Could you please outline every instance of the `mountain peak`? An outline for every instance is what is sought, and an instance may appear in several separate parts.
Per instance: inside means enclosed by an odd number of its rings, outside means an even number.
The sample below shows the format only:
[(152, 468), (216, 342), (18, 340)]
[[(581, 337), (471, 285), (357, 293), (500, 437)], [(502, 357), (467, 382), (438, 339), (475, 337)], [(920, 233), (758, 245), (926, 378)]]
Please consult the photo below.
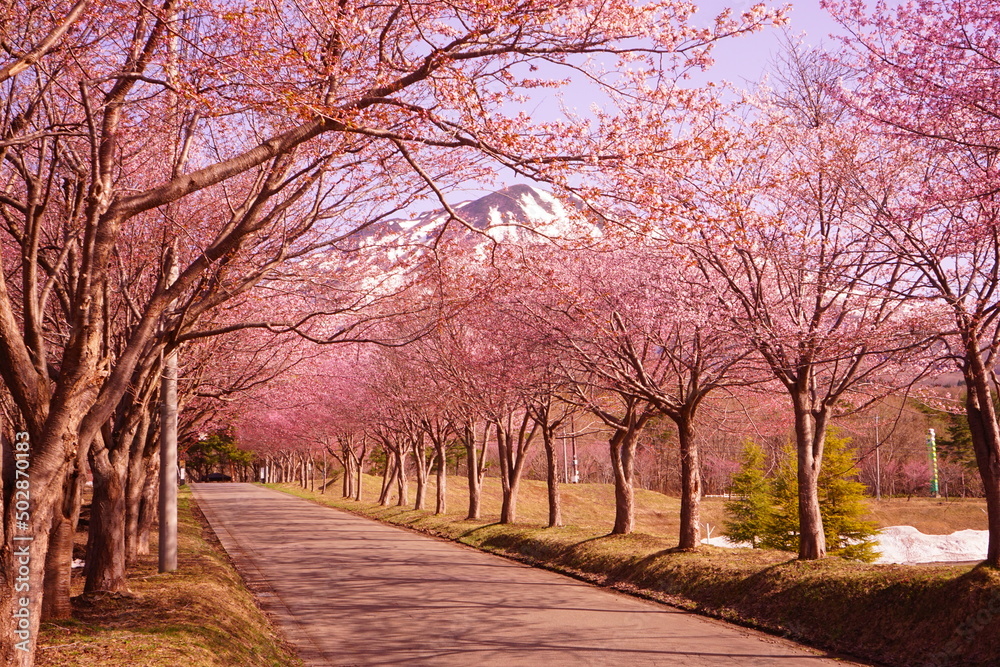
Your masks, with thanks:
[(469, 223), (475, 227), (481, 229), (505, 225), (513, 225), (533, 227), (548, 224), (567, 217), (567, 212), (562, 203), (549, 193), (529, 185), (519, 184), (503, 189), (457, 207), (457, 212)]
[[(516, 184), (491, 193), (477, 199), (453, 205), (453, 209), (469, 228), (453, 222), (447, 226), (447, 235), (452, 239), (470, 233), (469, 227), (498, 242), (529, 242), (558, 237), (569, 238), (593, 234), (593, 229), (586, 231), (575, 217), (576, 208), (565, 204), (551, 193), (530, 185)], [(355, 238), (378, 244), (390, 243), (396, 245), (417, 246), (430, 243), (441, 235), (449, 218), (446, 212), (439, 210), (424, 212), (412, 219), (393, 219), (367, 229)]]

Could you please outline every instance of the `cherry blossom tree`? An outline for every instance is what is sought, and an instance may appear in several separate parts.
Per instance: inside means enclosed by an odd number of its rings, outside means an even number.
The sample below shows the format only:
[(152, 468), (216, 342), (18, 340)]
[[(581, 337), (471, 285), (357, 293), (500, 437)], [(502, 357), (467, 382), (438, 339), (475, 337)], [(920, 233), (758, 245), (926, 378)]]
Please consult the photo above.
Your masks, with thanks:
[[(748, 351), (733, 334), (715, 306), (714, 297), (684, 253), (662, 251), (638, 238), (627, 250), (600, 252), (585, 263), (580, 287), (577, 321), (587, 323), (583, 338), (569, 338), (573, 356), (585, 367), (592, 383), (618, 393), (630, 394), (675, 423), (680, 451), (681, 483), (681, 521), (679, 549), (697, 549), (700, 532), (701, 471), (696, 425), (701, 405), (714, 390), (753, 382), (753, 367), (743, 363)], [(622, 519), (621, 525), (631, 525), (631, 519)]]
[(881, 146), (865, 141), (869, 126), (852, 120), (828, 92), (834, 70), (826, 69), (815, 55), (792, 51), (783, 88), (773, 94), (759, 119), (741, 129), (743, 151), (713, 162), (710, 179), (728, 190), (704, 190), (710, 214), (701, 229), (688, 235), (688, 245), (708, 283), (717, 289), (718, 304), (789, 396), (794, 417), (799, 489), (800, 559), (822, 558), (826, 553), (816, 488), (827, 428), (832, 417), (864, 405), (912, 381), (922, 371), (909, 363), (934, 335), (923, 310), (900, 295), (907, 269), (870, 234), (872, 219), (866, 193), (889, 188), (877, 159)]
[[(455, 438), (465, 450), (468, 499), (467, 519), (479, 519), (481, 514), (482, 486), (487, 464), (486, 454), (489, 438), (489, 423), (486, 417), (490, 394), (483, 394), (484, 378), (479, 373), (481, 358), (481, 346), (475, 332), (462, 326), (460, 316), (440, 320), (433, 332), (421, 340), (420, 351), (422, 362), (429, 369), (430, 390), (447, 408), (437, 410), (435, 419), (446, 419)], [(439, 476), (444, 468), (439, 460)]]
[[(7, 60), (0, 64), (0, 83), (12, 78), (32, 67), (60, 42), (63, 37), (81, 17), (89, 4), (90, 0), (78, 0), (75, 4), (61, 3), (44, 8), (38, 6), (30, 7), (25, 14), (23, 6), (9, 2), (0, 12), (0, 22), (3, 26), (0, 30), (0, 39), (7, 44), (17, 44), (20, 48), (9, 53)], [(13, 123), (16, 130), (19, 123)]]
[(573, 388), (574, 402), (584, 406), (613, 430), (609, 443), (616, 488), (615, 534), (631, 532), (634, 521), (634, 453), (642, 428), (659, 413), (667, 416), (678, 425), (681, 454), (682, 517), (681, 548), (697, 548), (699, 527), (700, 479), (695, 423), (699, 405), (713, 389), (744, 381), (729, 371), (744, 358), (745, 350), (736, 345), (724, 319), (713, 323), (714, 297), (701, 286), (702, 277), (693, 270), (689, 259), (675, 253), (667, 253), (641, 235), (608, 240), (590, 252), (576, 250), (534, 257), (530, 271), (540, 278), (533, 301), (525, 306), (534, 316), (534, 326), (551, 330), (561, 352), (565, 381)]
[(960, 370), (968, 388), (965, 404), (978, 470), (983, 483), (988, 509), (989, 538), (986, 562), (1000, 568), (1000, 421), (992, 396), (998, 388), (995, 370), (1000, 343), (997, 265), (1000, 261), (1000, 209), (997, 197), (998, 174), (996, 156), (1000, 139), (997, 47), (1000, 13), (994, 3), (977, 0), (946, 2), (936, 0), (918, 5), (878, 6), (870, 10), (859, 2), (827, 2), (827, 6), (850, 35), (842, 61), (853, 68), (860, 84), (841, 94), (857, 111), (873, 121), (887, 143), (906, 145), (905, 169), (894, 169), (901, 182), (893, 198), (872, 196), (872, 206), (877, 212), (875, 234), (919, 276), (909, 288), (914, 295), (936, 299), (948, 313), (948, 323), (942, 327), (948, 358)]
[(523, 340), (517, 334), (515, 321), (500, 310), (489, 311), (491, 306), (487, 305), (478, 312), (474, 334), (478, 341), (479, 352), (476, 369), (477, 379), (481, 383), (483, 412), (485, 419), (491, 426), (495, 439), (502, 496), (500, 523), (515, 523), (517, 519), (517, 502), (521, 479), (526, 469), (538, 429), (528, 409), (532, 392), (530, 385), (532, 378), (531, 350), (524, 347)]

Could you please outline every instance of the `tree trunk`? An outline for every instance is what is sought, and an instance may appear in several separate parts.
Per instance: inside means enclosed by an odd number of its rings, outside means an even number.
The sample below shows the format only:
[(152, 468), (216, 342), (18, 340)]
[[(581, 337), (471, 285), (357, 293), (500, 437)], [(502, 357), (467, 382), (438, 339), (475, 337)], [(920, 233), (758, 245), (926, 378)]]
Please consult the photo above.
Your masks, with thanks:
[(517, 504), (520, 481), (520, 475), (512, 479), (508, 487), (508, 496), (505, 500), (500, 524), (512, 524), (517, 522)]
[(447, 479), (446, 456), (446, 447), (443, 442), (436, 444), (437, 461), (436, 480), (437, 485), (436, 492), (436, 503), (435, 514), (440, 515), (446, 513), (446, 489)]
[(136, 544), (137, 555), (142, 556), (150, 554), (151, 535), (158, 518), (159, 484), (159, 475), (160, 459), (159, 454), (160, 440), (158, 423), (152, 419), (147, 434), (146, 446), (144, 450), (144, 456), (148, 455), (145, 480), (143, 485), (138, 517), (137, 546)]
[(158, 512), (159, 482), (159, 459), (158, 451), (152, 454), (142, 492), (142, 496), (138, 516), (138, 525), (136, 550), (138, 555), (142, 556), (151, 554), (150, 546), (152, 530), (155, 525)]
[(146, 483), (146, 476), (150, 469), (150, 456), (158, 456), (158, 446), (153, 450), (149, 447), (148, 432), (151, 419), (148, 411), (144, 411), (144, 415), (141, 420), (130, 447), (126, 487), (126, 530), (125, 539), (127, 564), (136, 563), (139, 554), (138, 549), (139, 517), (143, 493)]
[(414, 507), (415, 510), (424, 510), (426, 506), (426, 486), (427, 478), (426, 474), (422, 474), (418, 467), (417, 474), (417, 481), (415, 502)]
[[(508, 429), (504, 429), (498, 421), (495, 425), (502, 499), (500, 523), (505, 524), (512, 523), (516, 514), (516, 500), (512, 500), (511, 478), (512, 456), (511, 450), (512, 446), (512, 437)], [(512, 503), (515, 507), (511, 507)]]
[(426, 496), (427, 484), (429, 476), (429, 468), (424, 449), (423, 437), (414, 440), (411, 449), (415, 465), (415, 469), (417, 485), (414, 510), (424, 510), (426, 507)]
[(342, 494), (342, 498), (350, 498), (352, 495), (351, 480), (353, 479), (351, 467), (352, 460), (348, 452), (342, 452), (343, 458), (343, 465)]
[(348, 458), (351, 462), (350, 469), (351, 467), (351, 472), (348, 493), (345, 497), (351, 499), (356, 495), (356, 486), (358, 478), (357, 474), (357, 470), (360, 465), (352, 449), (348, 451)]
[(555, 450), (554, 433), (543, 424), (543, 442), (546, 454), (548, 503), (549, 512), (548, 517), (548, 527), (562, 526), (561, 507), (561, 497), (558, 482), (558, 467), (557, 454)]
[(986, 563), (989, 567), (1000, 569), (1000, 466), (996, 464), (997, 459), (993, 458), (993, 465), (987, 468), (987, 473), (983, 473), (984, 491), (987, 506), (988, 526), (988, 539), (986, 559)]
[[(62, 489), (30, 494), (33, 501), (28, 530), (10, 530), (18, 525), (14, 517), (17, 513), (16, 502), (5, 503), (5, 528), (14, 536), (0, 546), (0, 571), (5, 578), (0, 587), (0, 664), (12, 667), (29, 667), (34, 664), (44, 585), (44, 565), (48, 549), (53, 510), (59, 499), (55, 497)], [(57, 478), (66, 472), (64, 468), (50, 477)]]
[(360, 502), (362, 486), (362, 472), (363, 464), (367, 450), (367, 443), (363, 441), (361, 453), (357, 459), (356, 482), (354, 499), (356, 502)]
[(408, 494), (408, 487), (405, 466), (405, 453), (402, 447), (399, 447), (394, 453), (397, 460), (397, 473), (396, 477), (398, 498), (397, 499), (397, 506), (402, 507), (407, 504)]
[(500, 523), (505, 524), (515, 523), (517, 519), (517, 498), (530, 444), (536, 432), (537, 423), (533, 424), (529, 433), (527, 426), (531, 420), (527, 410), (522, 417), (517, 433), (516, 442), (510, 419), (505, 427), (496, 422), (498, 451), (499, 456), (503, 498)]
[(966, 409), (977, 466), (983, 485), (987, 508), (988, 534), (986, 565), (1000, 569), (1000, 422), (994, 406), (991, 382), (981, 357), (976, 349), (967, 352), (967, 358), (963, 370), (967, 386)]
[(379, 498), (379, 504), (383, 506), (387, 505), (391, 488), (395, 480), (396, 463), (390, 451), (386, 448), (386, 460), (385, 469), (383, 474), (382, 487)]
[(609, 442), (610, 452), (615, 485), (616, 512), (615, 521), (611, 534), (630, 534), (634, 529), (634, 461), (635, 433), (629, 429), (617, 429)]
[[(36, 441), (18, 434), (14, 443), (3, 443), (3, 528), (0, 541), (0, 657), (0, 664), (12, 667), (28, 667), (34, 663), (43, 599), (45, 566), (54, 514), (62, 509), (65, 492), (63, 483), (74, 460), (78, 420), (68, 419), (42, 432)], [(16, 481), (26, 482), (27, 488), (17, 488)], [(24, 469), (19, 463), (15, 468), (15, 459), (26, 461)], [(49, 456), (33, 458), (35, 451)], [(16, 470), (23, 470), (26, 477), (16, 475)]]
[(54, 514), (48, 550), (44, 570), (44, 587), (41, 612), (43, 621), (69, 618), (72, 614), (72, 607), (70, 601), (70, 586), (74, 531), (70, 519), (57, 510)]
[(465, 433), (467, 456), (467, 471), (469, 503), (467, 520), (480, 520), (481, 508), (481, 501), (482, 479), (480, 472), (480, 466), (474, 429), (471, 424), (465, 427)]
[(42, 607), (42, 621), (68, 618), (73, 614), (70, 600), (71, 571), (75, 529), (82, 502), (82, 474), (78, 463), (68, 474), (65, 481), (62, 505), (54, 510), (49, 547), (45, 562)]
[(824, 558), (827, 552), (825, 535), (819, 501), (818, 482), (822, 458), (828, 409), (821, 408), (816, 415), (810, 410), (805, 398), (793, 396), (797, 453), (798, 509), (799, 519), (799, 550), (798, 559), (803, 560), (812, 560)]
[(99, 435), (91, 451), (89, 458), (94, 481), (87, 549), (87, 559), (84, 573), (86, 578), (84, 592), (104, 591), (118, 592), (127, 590), (125, 547), (125, 521), (126, 513), (125, 490), (127, 467), (127, 458), (121, 455), (115, 456), (115, 452), (99, 445), (101, 439)]
[(687, 419), (682, 419), (677, 421), (680, 448), (682, 487), (680, 521), (679, 549), (695, 550), (700, 545), (700, 504), (702, 493), (698, 449), (692, 423)]

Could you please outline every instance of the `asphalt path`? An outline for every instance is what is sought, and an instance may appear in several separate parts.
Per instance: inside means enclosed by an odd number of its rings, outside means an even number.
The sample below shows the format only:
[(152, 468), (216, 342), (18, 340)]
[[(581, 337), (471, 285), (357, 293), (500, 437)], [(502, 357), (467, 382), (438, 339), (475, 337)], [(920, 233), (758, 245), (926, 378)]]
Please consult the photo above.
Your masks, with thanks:
[(779, 639), (661, 605), (604, 590), (552, 572), (536, 569), (450, 542), (431, 538), (250, 484), (193, 484), (196, 500), (252, 590), (308, 665), (525, 665), (551, 667), (566, 665), (661, 665), (710, 666), (753, 665), (799, 667), (845, 664)]

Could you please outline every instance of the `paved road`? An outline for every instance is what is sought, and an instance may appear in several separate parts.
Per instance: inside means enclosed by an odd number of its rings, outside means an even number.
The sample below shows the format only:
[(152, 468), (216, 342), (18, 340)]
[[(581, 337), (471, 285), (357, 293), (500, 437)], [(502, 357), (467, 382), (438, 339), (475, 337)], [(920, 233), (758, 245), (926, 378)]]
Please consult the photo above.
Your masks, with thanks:
[(524, 566), (459, 545), (419, 535), (249, 484), (194, 484), (195, 496), (214, 529), (265, 607), (277, 617), (281, 628), (309, 665), (525, 665), (551, 667), (566, 665), (662, 665), (709, 666), (754, 665), (809, 667), (844, 663), (823, 658), (783, 641), (652, 603), (605, 591), (557, 574)]

